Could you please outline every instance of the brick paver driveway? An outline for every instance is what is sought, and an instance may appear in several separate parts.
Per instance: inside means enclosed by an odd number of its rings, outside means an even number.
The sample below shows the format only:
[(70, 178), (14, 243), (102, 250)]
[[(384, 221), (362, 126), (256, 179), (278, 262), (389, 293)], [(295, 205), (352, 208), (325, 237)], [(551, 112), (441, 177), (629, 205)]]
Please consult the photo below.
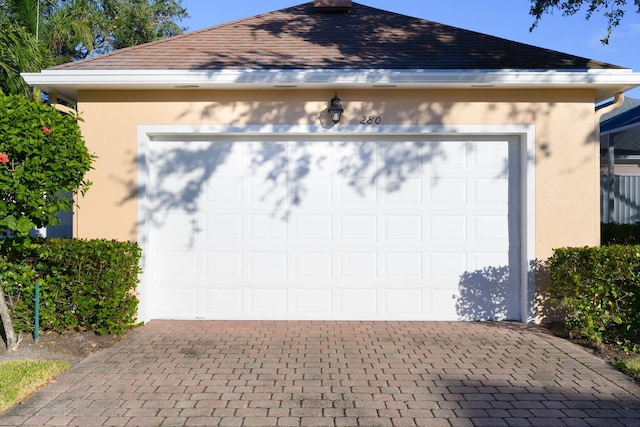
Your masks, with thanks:
[(511, 323), (401, 322), (205, 322), (154, 321), (134, 331), (113, 348), (88, 357), (25, 403), (0, 416), (0, 425), (59, 425), (256, 426), (640, 426), (640, 388), (633, 381), (573, 344), (547, 334), (540, 328)]

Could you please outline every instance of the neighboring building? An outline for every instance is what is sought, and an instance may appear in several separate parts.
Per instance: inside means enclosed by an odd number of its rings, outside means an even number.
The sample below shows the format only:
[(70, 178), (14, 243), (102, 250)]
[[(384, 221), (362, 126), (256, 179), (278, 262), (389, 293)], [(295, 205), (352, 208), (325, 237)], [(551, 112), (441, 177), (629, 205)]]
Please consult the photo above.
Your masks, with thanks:
[(640, 221), (640, 100), (626, 97), (621, 107), (602, 116), (600, 126), (601, 171), (602, 177), (601, 189), (602, 193), (602, 208), (601, 215), (603, 222), (609, 222), (633, 224)]
[(600, 126), (601, 167), (603, 174), (609, 174), (609, 155), (613, 161), (614, 166), (614, 174), (625, 175), (640, 175), (640, 99), (625, 97), (623, 105), (619, 108), (602, 116)]
[(640, 75), (622, 67), (539, 48), (341, 0), (316, 1), (25, 75), (31, 85), (76, 104), (83, 117), (82, 131), (97, 161), (89, 177), (95, 184), (79, 203), (74, 225), (76, 237), (137, 240), (143, 247), (140, 317), (143, 321), (155, 318), (421, 320), (494, 319), (538, 320), (543, 316), (544, 284), (529, 270), (532, 262), (548, 258), (555, 247), (598, 245), (600, 229), (598, 114), (595, 105), (640, 84)]

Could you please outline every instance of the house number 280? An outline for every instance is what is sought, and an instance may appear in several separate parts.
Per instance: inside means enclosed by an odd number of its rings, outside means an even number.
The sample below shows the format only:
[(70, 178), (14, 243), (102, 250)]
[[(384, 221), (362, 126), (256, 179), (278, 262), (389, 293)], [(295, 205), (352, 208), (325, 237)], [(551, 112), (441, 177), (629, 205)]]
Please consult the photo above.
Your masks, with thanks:
[(366, 125), (370, 125), (374, 124), (379, 125), (382, 121), (382, 117), (380, 116), (362, 116), (362, 118), (360, 122), (360, 124)]

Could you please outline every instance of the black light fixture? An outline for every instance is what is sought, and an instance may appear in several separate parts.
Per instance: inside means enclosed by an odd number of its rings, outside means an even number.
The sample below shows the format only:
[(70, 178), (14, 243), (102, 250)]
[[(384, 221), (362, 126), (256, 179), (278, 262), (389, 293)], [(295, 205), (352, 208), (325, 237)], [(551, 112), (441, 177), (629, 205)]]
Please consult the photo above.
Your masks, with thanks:
[(328, 111), (332, 124), (336, 124), (340, 122), (343, 111), (344, 111), (340, 98), (338, 98), (336, 93), (334, 97), (330, 101), (329, 108), (328, 106)]

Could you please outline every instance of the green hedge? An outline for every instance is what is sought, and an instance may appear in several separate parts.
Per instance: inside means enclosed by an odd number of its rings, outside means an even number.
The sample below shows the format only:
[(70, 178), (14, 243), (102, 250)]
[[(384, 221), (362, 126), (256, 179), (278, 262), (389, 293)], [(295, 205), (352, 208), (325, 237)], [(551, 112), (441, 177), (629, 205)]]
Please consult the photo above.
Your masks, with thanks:
[(2, 257), (0, 271), (0, 282), (9, 301), (16, 331), (33, 332), (34, 318), (34, 296), (36, 279), (40, 281), (40, 329), (61, 332), (71, 330), (93, 331), (98, 334), (120, 334), (135, 326), (138, 302), (135, 292), (138, 283), (139, 265), (141, 250), (137, 243), (96, 240), (44, 239), (36, 241), (32, 248), (24, 250), (19, 256), (6, 254)]
[(565, 315), (565, 323), (569, 330), (591, 340), (610, 343), (630, 349), (637, 349), (640, 344), (640, 246), (631, 246), (611, 245), (613, 246), (556, 249), (548, 264), (550, 278), (549, 291), (551, 302), (557, 305)]
[(612, 245), (616, 244), (625, 245), (640, 245), (640, 223), (630, 224), (625, 224), (603, 223), (601, 226), (601, 239), (602, 245)]

